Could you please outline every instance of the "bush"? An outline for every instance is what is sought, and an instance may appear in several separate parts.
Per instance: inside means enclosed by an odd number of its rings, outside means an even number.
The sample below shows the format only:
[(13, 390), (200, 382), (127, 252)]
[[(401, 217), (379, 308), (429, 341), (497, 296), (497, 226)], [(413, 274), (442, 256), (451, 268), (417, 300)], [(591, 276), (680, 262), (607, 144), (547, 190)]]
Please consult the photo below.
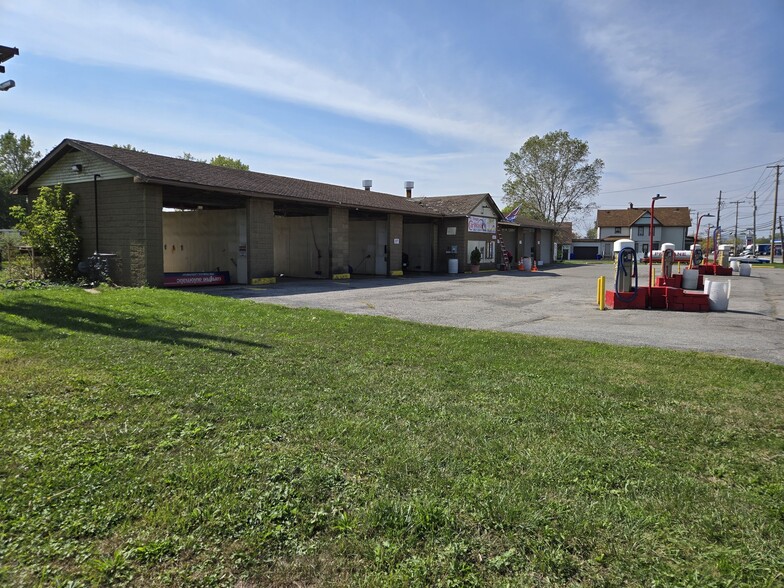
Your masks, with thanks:
[(470, 261), (471, 265), (480, 265), (481, 257), (481, 253), (477, 246), (476, 246), (472, 252), (471, 251), (470, 257)]
[(3, 282), (14, 280), (26, 280), (34, 277), (36, 274), (40, 276), (41, 272), (36, 270), (34, 258), (28, 253), (20, 252), (20, 248), (23, 244), (20, 233), (14, 231), (3, 231), (0, 235), (0, 288)]
[(63, 194), (62, 185), (40, 188), (39, 195), (33, 202), (30, 214), (20, 206), (11, 207), (10, 214), (17, 221), (16, 228), (23, 233), (25, 242), (33, 247), (39, 257), (44, 274), (50, 280), (58, 282), (72, 282), (77, 275), (76, 269), (79, 253), (79, 242), (74, 215), (77, 196), (70, 192)]
[(15, 231), (7, 231), (3, 230), (0, 234), (0, 263), (5, 263), (15, 258), (18, 253), (18, 249), (22, 244), (21, 235)]

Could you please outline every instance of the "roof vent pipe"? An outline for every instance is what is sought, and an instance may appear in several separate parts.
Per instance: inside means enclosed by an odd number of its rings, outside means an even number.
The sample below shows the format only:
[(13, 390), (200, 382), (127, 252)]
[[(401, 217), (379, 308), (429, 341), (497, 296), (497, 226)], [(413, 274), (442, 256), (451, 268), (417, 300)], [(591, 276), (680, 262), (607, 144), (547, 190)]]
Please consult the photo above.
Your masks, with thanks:
[(372, 180), (363, 180), (362, 183), (363, 188), (367, 191), (371, 191), (370, 190), (372, 186)]
[(412, 191), (414, 187), (414, 182), (412, 181), (407, 181), (404, 183), (404, 187), (406, 192), (406, 197), (411, 199), (412, 195)]

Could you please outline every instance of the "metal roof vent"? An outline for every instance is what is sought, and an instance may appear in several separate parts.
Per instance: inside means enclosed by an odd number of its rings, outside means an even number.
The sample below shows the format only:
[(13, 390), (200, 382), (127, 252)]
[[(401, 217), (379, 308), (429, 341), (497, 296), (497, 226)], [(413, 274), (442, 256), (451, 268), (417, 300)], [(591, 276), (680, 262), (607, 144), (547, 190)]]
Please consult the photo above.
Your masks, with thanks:
[(404, 183), (404, 187), (406, 192), (406, 197), (411, 199), (412, 195), (412, 191), (414, 187), (414, 182), (412, 181), (407, 181)]
[(372, 180), (363, 180), (362, 183), (363, 188), (368, 191), (371, 189), (372, 185)]

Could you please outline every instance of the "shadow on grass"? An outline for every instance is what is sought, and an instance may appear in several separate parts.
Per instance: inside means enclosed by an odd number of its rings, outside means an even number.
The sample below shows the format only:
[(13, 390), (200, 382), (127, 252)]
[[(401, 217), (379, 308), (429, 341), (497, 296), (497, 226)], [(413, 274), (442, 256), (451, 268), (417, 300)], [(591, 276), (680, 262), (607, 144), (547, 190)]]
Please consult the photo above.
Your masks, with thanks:
[[(57, 336), (53, 329), (62, 329), (87, 333), (96, 335), (185, 346), (192, 348), (203, 348), (230, 354), (238, 354), (237, 346), (267, 349), (272, 347), (266, 344), (232, 337), (225, 337), (196, 331), (152, 318), (142, 320), (132, 314), (67, 304), (52, 304), (41, 300), (0, 304), (0, 312), (38, 323), (31, 328), (27, 325), (0, 317), (0, 332), (21, 340), (34, 340), (49, 336)], [(48, 333), (42, 334), (38, 326), (48, 327)]]

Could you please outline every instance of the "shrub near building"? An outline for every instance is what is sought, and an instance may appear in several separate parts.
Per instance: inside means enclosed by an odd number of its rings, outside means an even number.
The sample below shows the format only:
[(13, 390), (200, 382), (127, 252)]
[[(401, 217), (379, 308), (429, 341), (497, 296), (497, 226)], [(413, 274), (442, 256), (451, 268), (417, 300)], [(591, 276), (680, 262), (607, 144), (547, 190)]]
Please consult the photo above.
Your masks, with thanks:
[(40, 259), (41, 266), (46, 278), (58, 282), (73, 282), (77, 274), (76, 270), (79, 254), (79, 241), (74, 213), (77, 197), (72, 191), (64, 194), (62, 184), (54, 187), (42, 187), (37, 198), (33, 202), (30, 213), (20, 206), (12, 206), (9, 213), (17, 221), (16, 228), (22, 232), (25, 243), (34, 248)]

